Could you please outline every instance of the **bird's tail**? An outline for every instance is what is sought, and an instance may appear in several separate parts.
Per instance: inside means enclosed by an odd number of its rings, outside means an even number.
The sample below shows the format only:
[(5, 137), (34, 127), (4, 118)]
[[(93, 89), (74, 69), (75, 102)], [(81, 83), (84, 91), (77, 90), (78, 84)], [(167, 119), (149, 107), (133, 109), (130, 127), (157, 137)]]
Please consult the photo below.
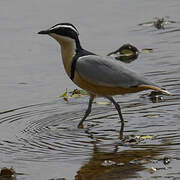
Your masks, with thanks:
[(166, 95), (173, 95), (171, 93), (164, 89), (156, 86), (150, 85), (139, 85), (142, 87), (146, 89), (150, 89), (161, 92), (162, 93)]

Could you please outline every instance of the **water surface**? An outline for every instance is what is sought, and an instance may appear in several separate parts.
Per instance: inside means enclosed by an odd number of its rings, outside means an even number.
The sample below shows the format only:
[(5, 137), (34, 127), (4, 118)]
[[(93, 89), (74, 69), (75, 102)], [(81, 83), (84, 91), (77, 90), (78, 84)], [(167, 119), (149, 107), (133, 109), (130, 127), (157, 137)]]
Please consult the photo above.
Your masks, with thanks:
[[(179, 61), (180, 53), (180, 35), (179, 12), (180, 2), (176, 0), (172, 1), (168, 0), (148, 1), (142, 0), (126, 1), (119, 1), (115, 0), (106, 2), (99, 0), (93, 2), (77, 1), (37, 1), (33, 0), (25, 2), (21, 0), (14, 2), (7, 0), (0, 2), (1, 35), (0, 40), (0, 63), (1, 67), (0, 76), (0, 160), (1, 167), (13, 167), (17, 173), (23, 173), (15, 178), (20, 179), (48, 179), (57, 178), (93, 180), (118, 179), (176, 179), (180, 178), (179, 168), (180, 164), (180, 117), (179, 113), (180, 107), (180, 65)], [(126, 65), (144, 75), (150, 80), (170, 91), (174, 96), (166, 96), (163, 101), (153, 103), (148, 96), (149, 92), (144, 92), (122, 96), (117, 96), (116, 100), (120, 103), (125, 121), (125, 126), (122, 138), (132, 135), (148, 135), (154, 137), (140, 142), (123, 142), (119, 135), (120, 124), (117, 112), (112, 105), (94, 104), (92, 113), (85, 123), (83, 129), (78, 129), (77, 126), (87, 106), (88, 98), (70, 99), (69, 103), (58, 97), (67, 89), (72, 90), (77, 87), (66, 77), (61, 60), (60, 48), (55, 41), (47, 37), (35, 34), (40, 30), (60, 22), (70, 22), (77, 26), (80, 32), (80, 37), (83, 47), (98, 54), (106, 54), (118, 48), (125, 43), (131, 43), (138, 48), (153, 48), (153, 53), (141, 53), (137, 60)], [(158, 30), (153, 27), (142, 27), (137, 24), (153, 20), (153, 17), (163, 17), (168, 16), (177, 23), (167, 25), (164, 30)], [(170, 163), (164, 165), (163, 158), (170, 157)], [(157, 168), (153, 174), (149, 172), (150, 167)], [(101, 98), (95, 101), (107, 101)]]

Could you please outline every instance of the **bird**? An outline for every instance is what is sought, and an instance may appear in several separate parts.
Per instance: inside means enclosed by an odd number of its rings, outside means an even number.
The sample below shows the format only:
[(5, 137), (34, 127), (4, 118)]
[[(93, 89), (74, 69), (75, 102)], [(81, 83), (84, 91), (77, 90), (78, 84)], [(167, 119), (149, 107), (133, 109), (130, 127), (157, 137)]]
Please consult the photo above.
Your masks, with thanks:
[(144, 77), (126, 67), (123, 63), (119, 61), (112, 57), (106, 56), (102, 56), (84, 49), (81, 45), (79, 37), (79, 32), (73, 24), (69, 23), (59, 23), (45, 30), (41, 30), (38, 34), (44, 35), (48, 35), (54, 39), (59, 43), (61, 47), (61, 51), (62, 59), (64, 66), (66, 72), (69, 78), (78, 86), (83, 89), (87, 91), (89, 95), (89, 99), (88, 106), (83, 117), (78, 124), (78, 128), (83, 128), (83, 123), (88, 116), (91, 112), (93, 100), (97, 97), (103, 97), (108, 99), (115, 107), (118, 113), (121, 123), (121, 131), (124, 127), (124, 120), (122, 114), (120, 104), (112, 97), (115, 95), (122, 95), (130, 93), (135, 93), (140, 91), (149, 90), (153, 90), (158, 91), (166, 95), (172, 95), (168, 91), (155, 84), (148, 80)]
[(107, 54), (107, 56), (111, 56), (118, 60), (120, 60), (125, 63), (129, 63), (133, 61), (138, 58), (139, 52), (140, 54), (140, 50), (139, 50), (134, 46), (128, 43), (123, 45), (120, 48), (114, 51)]

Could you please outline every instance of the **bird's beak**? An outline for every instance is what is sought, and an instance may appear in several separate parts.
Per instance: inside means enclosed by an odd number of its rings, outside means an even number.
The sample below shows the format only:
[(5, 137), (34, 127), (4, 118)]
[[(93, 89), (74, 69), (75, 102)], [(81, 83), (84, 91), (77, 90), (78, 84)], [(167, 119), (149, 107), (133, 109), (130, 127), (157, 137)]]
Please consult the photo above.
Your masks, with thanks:
[(39, 34), (49, 34), (50, 32), (50, 30), (43, 30), (39, 32), (37, 33)]

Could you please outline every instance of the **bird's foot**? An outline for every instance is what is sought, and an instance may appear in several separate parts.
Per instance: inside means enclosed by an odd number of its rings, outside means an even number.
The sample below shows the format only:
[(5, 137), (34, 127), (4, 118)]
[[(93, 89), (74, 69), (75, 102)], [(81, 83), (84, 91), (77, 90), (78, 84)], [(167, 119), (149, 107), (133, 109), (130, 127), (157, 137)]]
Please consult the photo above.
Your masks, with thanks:
[(79, 123), (78, 126), (78, 128), (83, 129), (84, 127), (82, 123)]

